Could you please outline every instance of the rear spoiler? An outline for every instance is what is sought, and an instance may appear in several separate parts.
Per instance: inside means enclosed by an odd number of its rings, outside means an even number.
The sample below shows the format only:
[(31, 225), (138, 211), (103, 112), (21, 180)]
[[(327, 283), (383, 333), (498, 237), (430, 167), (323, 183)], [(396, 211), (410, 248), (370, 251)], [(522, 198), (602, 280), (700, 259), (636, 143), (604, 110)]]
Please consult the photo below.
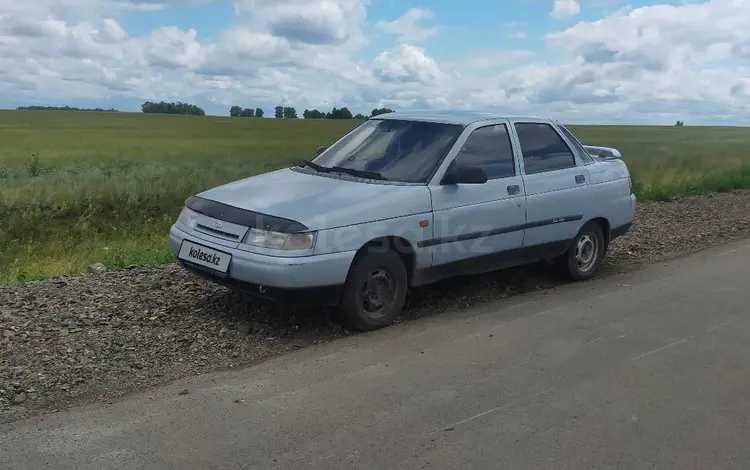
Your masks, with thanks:
[(621, 159), (622, 155), (620, 151), (614, 148), (608, 147), (595, 146), (583, 145), (584, 149), (590, 154), (596, 156), (612, 159)]

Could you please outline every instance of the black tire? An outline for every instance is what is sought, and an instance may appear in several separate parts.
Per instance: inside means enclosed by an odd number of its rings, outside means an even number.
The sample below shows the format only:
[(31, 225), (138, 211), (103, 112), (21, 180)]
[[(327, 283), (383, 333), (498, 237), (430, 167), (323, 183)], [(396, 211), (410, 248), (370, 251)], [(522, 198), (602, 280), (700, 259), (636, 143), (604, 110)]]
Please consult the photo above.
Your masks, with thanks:
[[(398, 318), (405, 302), (408, 285), (408, 279), (406, 269), (401, 258), (395, 251), (377, 248), (372, 250), (363, 252), (357, 255), (350, 269), (343, 291), (340, 305), (341, 321), (345, 326), (355, 330), (364, 331), (370, 331), (389, 326)], [(376, 292), (366, 290), (369, 283)], [(382, 300), (382, 307), (377, 309), (378, 300)]]
[[(600, 265), (604, 255), (605, 248), (605, 239), (601, 227), (598, 223), (592, 221), (586, 223), (579, 231), (568, 250), (561, 256), (557, 260), (558, 267), (563, 275), (567, 278), (573, 281), (582, 281), (587, 280), (595, 275)], [(588, 250), (581, 248), (589, 247)]]

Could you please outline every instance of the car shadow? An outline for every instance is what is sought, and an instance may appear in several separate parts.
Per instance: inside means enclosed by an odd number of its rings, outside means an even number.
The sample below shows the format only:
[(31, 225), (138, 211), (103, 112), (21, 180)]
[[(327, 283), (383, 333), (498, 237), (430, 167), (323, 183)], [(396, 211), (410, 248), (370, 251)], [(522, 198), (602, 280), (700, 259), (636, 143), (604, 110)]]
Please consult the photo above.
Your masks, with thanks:
[[(341, 327), (336, 320), (337, 310), (333, 308), (322, 308), (313, 304), (304, 305), (294, 304), (277, 304), (261, 300), (242, 292), (218, 286), (212, 294), (198, 297), (197, 310), (209, 315), (218, 316), (230, 326), (248, 334), (261, 335), (266, 334), (284, 338), (305, 339), (356, 334)], [(402, 315), (396, 322), (403, 322), (431, 316), (448, 311), (467, 308), (514, 295), (552, 288), (565, 282), (555, 272), (552, 267), (541, 262), (488, 273), (455, 277), (433, 284), (410, 289)]]
[[(218, 286), (212, 286), (212, 292), (208, 295), (199, 296), (196, 300), (196, 311), (220, 321), (224, 327), (237, 332), (244, 336), (263, 336), (287, 339), (305, 339), (324, 338), (332, 335), (336, 336), (349, 333), (334, 321), (334, 310), (321, 308), (315, 305), (283, 305), (262, 300), (240, 291)], [(197, 282), (210, 283), (201, 279)]]
[(437, 283), (413, 289), (410, 291), (401, 321), (406, 321), (430, 316), (448, 311), (472, 307), (514, 295), (552, 288), (565, 282), (555, 272), (552, 267), (542, 263), (536, 263), (487, 273), (463, 276), (447, 279)]

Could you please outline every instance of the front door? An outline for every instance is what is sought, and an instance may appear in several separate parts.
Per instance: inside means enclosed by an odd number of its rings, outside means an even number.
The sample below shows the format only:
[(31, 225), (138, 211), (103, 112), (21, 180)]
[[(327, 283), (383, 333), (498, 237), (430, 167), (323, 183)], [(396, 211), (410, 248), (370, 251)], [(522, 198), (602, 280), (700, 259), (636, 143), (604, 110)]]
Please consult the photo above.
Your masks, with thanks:
[(572, 240), (576, 235), (582, 224), (582, 220), (588, 207), (592, 192), (587, 168), (575, 156), (573, 152), (554, 128), (550, 124), (542, 122), (513, 122), (523, 156), (524, 174), (527, 200), (527, 220), (524, 247), (539, 246)]
[(518, 161), (513, 152), (507, 122), (479, 126), (471, 132), (458, 153), (453, 164), (480, 167), (488, 174), (488, 181), (483, 184), (452, 184), (431, 186), (434, 215), (434, 239), (429, 241), (433, 254), (433, 265), (439, 265), (506, 252), (510, 254), (523, 246), (526, 211), (523, 182), (518, 167)]

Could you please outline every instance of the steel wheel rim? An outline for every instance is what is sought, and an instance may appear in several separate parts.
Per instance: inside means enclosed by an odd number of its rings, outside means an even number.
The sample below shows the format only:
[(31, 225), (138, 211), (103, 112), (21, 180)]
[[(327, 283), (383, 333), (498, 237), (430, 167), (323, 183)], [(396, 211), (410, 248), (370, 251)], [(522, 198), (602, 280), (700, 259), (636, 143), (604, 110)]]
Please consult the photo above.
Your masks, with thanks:
[(597, 260), (598, 252), (598, 241), (594, 234), (590, 232), (586, 232), (579, 237), (576, 244), (575, 258), (577, 269), (582, 272), (587, 272), (591, 270)]
[(362, 284), (360, 291), (360, 305), (365, 315), (372, 319), (377, 319), (382, 317), (390, 308), (395, 302), (397, 290), (397, 285), (392, 275), (386, 270), (382, 268), (374, 268), (369, 274)]

